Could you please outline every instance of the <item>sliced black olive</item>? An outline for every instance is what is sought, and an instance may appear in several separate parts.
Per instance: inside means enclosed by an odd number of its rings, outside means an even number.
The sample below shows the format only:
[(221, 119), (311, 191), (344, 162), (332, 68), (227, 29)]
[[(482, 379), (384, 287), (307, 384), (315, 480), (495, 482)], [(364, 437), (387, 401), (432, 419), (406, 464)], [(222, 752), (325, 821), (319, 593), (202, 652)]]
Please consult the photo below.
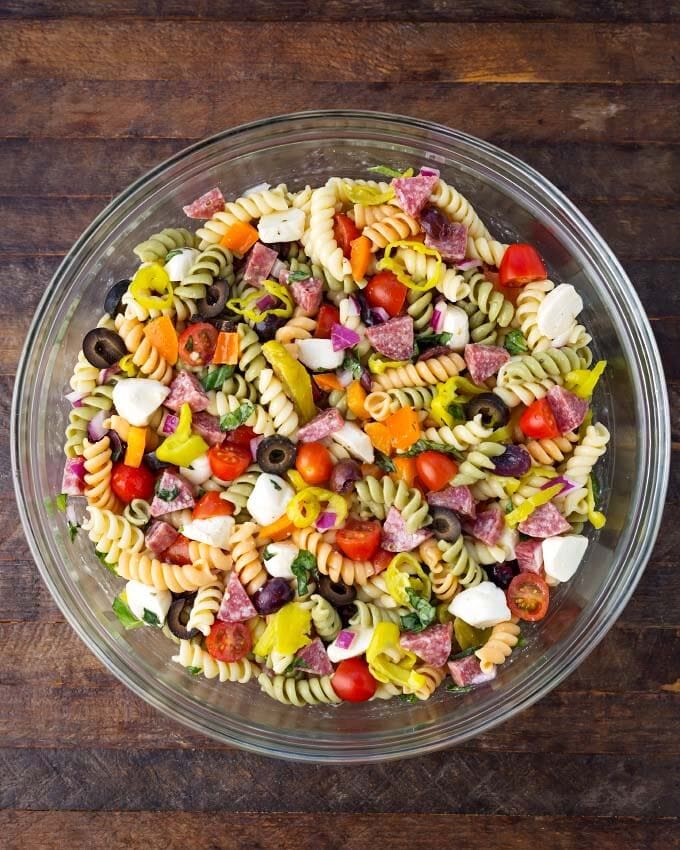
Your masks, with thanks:
[(432, 513), (433, 521), (430, 527), (436, 538), (452, 542), (458, 539), (461, 533), (461, 527), (460, 522), (456, 514), (450, 509), (438, 506), (433, 508)]
[(510, 412), (508, 407), (503, 400), (493, 393), (483, 393), (473, 398), (465, 407), (467, 419), (472, 419), (476, 414), (482, 414), (482, 424), (487, 427), (501, 428), (508, 423), (510, 416)]
[(293, 467), (296, 459), (297, 449), (294, 443), (285, 437), (275, 435), (265, 438), (258, 446), (256, 456), (257, 463), (265, 473), (281, 475)]
[(123, 311), (122, 298), (127, 290), (130, 283), (130, 279), (123, 279), (116, 283), (107, 291), (104, 302), (104, 311), (112, 317)]
[(219, 318), (212, 319), (210, 323), (219, 331), (228, 333), (237, 331), (238, 321), (236, 318), (230, 319), (221, 317)]
[(121, 337), (113, 331), (103, 328), (95, 328), (87, 333), (83, 341), (83, 352), (87, 360), (96, 368), (105, 369), (118, 361), (127, 354), (127, 350)]
[(167, 619), (167, 623), (168, 627), (173, 634), (180, 639), (189, 640), (198, 634), (198, 629), (187, 630), (186, 626), (197, 594), (192, 594), (187, 597), (174, 599), (168, 612)]
[(199, 314), (202, 318), (207, 319), (214, 318), (224, 311), (229, 292), (229, 283), (225, 280), (217, 279), (207, 289), (204, 297), (197, 302), (197, 306)]
[(263, 320), (255, 324), (254, 328), (258, 335), (260, 341), (269, 341), (274, 339), (277, 330), (283, 326), (287, 320), (286, 318), (273, 315), (269, 315)]
[(157, 458), (155, 451), (144, 453), (143, 460), (146, 466), (153, 472), (158, 472), (172, 465)]
[(318, 586), (318, 591), (320, 595), (336, 607), (340, 607), (350, 605), (356, 599), (356, 589), (350, 585), (346, 585), (342, 582), (332, 581), (328, 575), (320, 575)]

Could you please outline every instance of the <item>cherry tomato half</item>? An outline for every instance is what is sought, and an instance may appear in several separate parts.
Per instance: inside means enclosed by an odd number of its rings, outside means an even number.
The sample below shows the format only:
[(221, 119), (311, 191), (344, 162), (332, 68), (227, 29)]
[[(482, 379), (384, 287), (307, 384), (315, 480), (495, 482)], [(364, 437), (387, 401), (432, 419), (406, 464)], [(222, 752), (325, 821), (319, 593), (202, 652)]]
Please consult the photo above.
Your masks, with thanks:
[(377, 682), (371, 674), (367, 663), (363, 658), (357, 657), (344, 660), (338, 666), (331, 680), (332, 687), (341, 699), (352, 702), (361, 702), (369, 700), (375, 693), (377, 686)]
[(252, 427), (246, 425), (242, 425), (234, 429), (226, 432), (224, 443), (243, 447), (249, 449), (251, 440), (257, 436)]
[(519, 420), (519, 426), (523, 433), (528, 437), (535, 439), (553, 438), (559, 435), (559, 431), (547, 398), (542, 398), (535, 401), (523, 412)]
[(231, 481), (243, 474), (251, 462), (251, 455), (250, 450), (237, 445), (225, 444), (211, 447), (208, 452), (208, 457), (211, 469), (214, 475), (224, 481)]
[(242, 659), (251, 651), (253, 643), (251, 633), (247, 624), (240, 622), (232, 623), (219, 621), (214, 622), (206, 639), (205, 644), (208, 653), (214, 658), (221, 661), (233, 663)]
[(334, 216), (334, 236), (335, 240), (342, 250), (345, 257), (349, 259), (351, 255), (351, 242), (359, 237), (361, 234), (354, 222), (347, 216), (343, 214), (338, 214)]
[(502, 286), (509, 286), (520, 287), (537, 280), (543, 280), (547, 278), (547, 272), (544, 264), (535, 248), (531, 244), (517, 243), (509, 246), (505, 252), (499, 268), (499, 281)]
[(546, 583), (537, 573), (521, 572), (512, 579), (507, 591), (508, 604), (513, 614), (524, 621), (535, 621), (540, 620), (547, 614), (549, 603), (549, 589)]
[(330, 339), (333, 325), (339, 323), (339, 310), (335, 306), (327, 304), (322, 304), (317, 315), (317, 326), (314, 334), (315, 338)]
[(183, 566), (192, 563), (189, 550), (189, 540), (180, 533), (173, 543), (161, 554), (161, 561)]
[(346, 556), (353, 560), (370, 560), (375, 553), (379, 545), (381, 532), (381, 525), (378, 521), (372, 520), (361, 521), (357, 520), (350, 520), (345, 526), (337, 532), (336, 539), (337, 545)]
[(395, 553), (391, 553), (380, 547), (376, 551), (371, 560), (375, 570), (375, 575), (385, 570), (389, 565), (395, 556)]
[(296, 469), (308, 484), (316, 485), (328, 481), (333, 468), (333, 460), (327, 448), (320, 443), (312, 442), (299, 445), (296, 458)]
[(416, 466), (418, 477), (428, 489), (433, 491), (440, 490), (450, 482), (458, 472), (458, 464), (446, 454), (434, 451), (426, 451), (416, 456)]
[(179, 356), (185, 363), (195, 366), (207, 365), (212, 359), (217, 341), (218, 331), (214, 326), (208, 323), (196, 323), (188, 326), (179, 337)]
[(155, 478), (153, 473), (146, 466), (135, 467), (127, 466), (122, 463), (115, 463), (112, 468), (111, 483), (112, 490), (119, 499), (126, 503), (130, 503), (133, 499), (138, 498), (148, 501), (153, 497)]
[(211, 491), (204, 494), (195, 505), (192, 515), (194, 519), (203, 519), (218, 516), (231, 516), (234, 512), (234, 504), (221, 498), (219, 492)]
[(375, 275), (369, 280), (365, 290), (367, 302), (372, 307), (384, 308), (391, 317), (397, 316), (401, 311), (407, 295), (407, 287), (398, 280), (394, 273), (387, 271), (382, 271)]

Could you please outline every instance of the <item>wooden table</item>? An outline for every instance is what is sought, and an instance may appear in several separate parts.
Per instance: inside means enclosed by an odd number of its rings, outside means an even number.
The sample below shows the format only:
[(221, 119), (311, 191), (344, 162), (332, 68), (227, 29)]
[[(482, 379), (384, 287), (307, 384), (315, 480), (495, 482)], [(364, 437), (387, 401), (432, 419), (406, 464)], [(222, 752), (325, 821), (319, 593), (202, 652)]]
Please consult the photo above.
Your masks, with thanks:
[[(2, 344), (0, 351), (0, 514), (4, 533), (0, 539), (0, 789), (0, 847), (15, 848), (345, 848), (531, 847), (670, 848), (678, 838), (680, 548), (680, 409), (678, 204), (680, 200), (679, 6), (658, 0), (546, 0), (542, 3), (426, 0), (414, 3), (337, 0), (238, 2), (5, 0), (0, 11), (0, 157)], [(317, 107), (354, 107), (405, 113), (455, 126), (499, 144), (545, 173), (583, 209), (621, 258), (652, 320), (665, 362), (674, 415), (674, 464), (664, 523), (652, 560), (625, 614), (589, 659), (554, 693), (510, 723), (455, 750), (386, 766), (322, 767), (270, 761), (221, 746), (166, 720), (119, 684), (80, 643), (43, 587), (21, 531), (13, 501), (7, 430), (13, 376), (33, 309), (65, 251), (107, 201), (148, 168), (198, 138), (257, 117)]]

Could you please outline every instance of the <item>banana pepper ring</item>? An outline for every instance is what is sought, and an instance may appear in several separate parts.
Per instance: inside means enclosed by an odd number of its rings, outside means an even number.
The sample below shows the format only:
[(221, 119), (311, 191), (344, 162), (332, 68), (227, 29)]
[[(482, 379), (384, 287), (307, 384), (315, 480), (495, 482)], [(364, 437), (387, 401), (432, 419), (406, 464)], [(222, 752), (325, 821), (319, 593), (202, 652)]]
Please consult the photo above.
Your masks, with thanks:
[(327, 510), (337, 515), (333, 528), (339, 528), (344, 522), (348, 513), (347, 500), (340, 495), (319, 487), (306, 487), (297, 493), (289, 503), (287, 509), (287, 516), (297, 528), (304, 528), (313, 525), (321, 513), (321, 502), (327, 503)]
[[(138, 269), (133, 278), (129, 288), (131, 294), (138, 304), (149, 310), (163, 310), (173, 307), (173, 288), (168, 274), (163, 267), (153, 264)], [(160, 294), (155, 295), (149, 294), (153, 292)]]
[(192, 417), (191, 408), (187, 402), (181, 406), (179, 421), (175, 432), (166, 438), (156, 450), (156, 455), (159, 460), (181, 467), (188, 467), (197, 458), (206, 452), (209, 447), (203, 438), (191, 432)]
[(277, 306), (261, 309), (257, 307), (257, 302), (261, 300), (263, 296), (261, 290), (256, 290), (245, 297), (231, 299), (227, 304), (228, 309), (243, 316), (254, 324), (260, 322), (270, 315), (285, 317), (290, 317), (293, 312), (293, 304), (291, 296), (286, 286), (270, 279), (263, 281), (262, 286), (267, 293), (282, 303), (282, 306)]
[(366, 658), (371, 674), (379, 681), (400, 686), (407, 692), (413, 693), (425, 686), (425, 677), (413, 670), (416, 662), (416, 655), (399, 646), (400, 631), (396, 624), (389, 622), (381, 622), (376, 625), (372, 639), (366, 652)]
[(398, 554), (393, 558), (385, 572), (385, 581), (388, 592), (398, 605), (409, 606), (409, 599), (405, 590), (409, 589), (428, 600), (431, 595), (431, 582), (418, 561), (412, 554), (404, 552)]
[[(435, 249), (427, 246), (420, 242), (405, 240), (390, 242), (385, 248), (383, 257), (379, 262), (377, 268), (381, 270), (385, 269), (393, 272), (399, 281), (410, 289), (421, 292), (428, 291), (437, 285), (441, 278), (442, 262), (441, 254)], [(392, 252), (397, 248), (408, 248), (426, 256), (431, 256), (437, 259), (433, 275), (422, 282), (417, 282), (412, 279), (399, 259), (392, 256)]]

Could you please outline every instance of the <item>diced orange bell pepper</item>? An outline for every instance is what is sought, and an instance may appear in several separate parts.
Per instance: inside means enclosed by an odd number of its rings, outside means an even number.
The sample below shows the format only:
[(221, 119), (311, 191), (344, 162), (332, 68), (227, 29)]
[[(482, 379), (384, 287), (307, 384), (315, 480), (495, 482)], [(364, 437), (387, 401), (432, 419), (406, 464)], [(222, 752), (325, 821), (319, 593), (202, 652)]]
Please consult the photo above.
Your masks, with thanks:
[(361, 236), (351, 241), (351, 246), (350, 263), (353, 277), (355, 281), (360, 281), (364, 279), (370, 263), (372, 243), (370, 239), (366, 236)]
[(127, 440), (127, 447), (124, 460), (125, 465), (136, 468), (141, 466), (142, 461), (145, 450), (147, 427), (129, 426)]
[(212, 364), (223, 365), (237, 365), (239, 360), (240, 352), (240, 338), (238, 333), (234, 332), (225, 332), (223, 331), (218, 334), (215, 350), (212, 359)]
[(266, 540), (279, 541), (284, 539), (291, 535), (294, 528), (292, 521), (288, 518), (287, 514), (283, 514), (279, 519), (267, 526), (260, 528), (258, 535), (258, 539), (262, 541)]
[(315, 382), (320, 389), (327, 392), (344, 389), (344, 388), (337, 376), (333, 373), (323, 373), (313, 376)]
[(354, 381), (347, 387), (347, 402), (349, 410), (359, 419), (371, 419), (370, 414), (366, 411), (365, 404), (365, 400), (367, 395), (366, 391), (359, 381)]
[(388, 428), (384, 423), (378, 422), (371, 422), (364, 425), (364, 430), (371, 440), (373, 446), (384, 454), (389, 455), (392, 449), (392, 440), (390, 432)]
[(175, 365), (178, 359), (178, 336), (174, 325), (169, 316), (163, 315), (147, 323), (144, 327), (144, 335), (164, 359), (171, 365)]
[(417, 472), (416, 465), (416, 458), (398, 456), (393, 458), (393, 462), (397, 471), (391, 475), (397, 480), (402, 480), (406, 483), (408, 487), (413, 487), (415, 482)]
[(390, 433), (393, 448), (400, 451), (404, 451), (411, 447), (421, 436), (421, 430), (416, 411), (410, 407), (403, 407), (392, 414), (385, 420), (385, 424)]
[(258, 241), (259, 237), (258, 231), (251, 225), (245, 222), (237, 221), (230, 226), (220, 240), (219, 244), (242, 256)]

